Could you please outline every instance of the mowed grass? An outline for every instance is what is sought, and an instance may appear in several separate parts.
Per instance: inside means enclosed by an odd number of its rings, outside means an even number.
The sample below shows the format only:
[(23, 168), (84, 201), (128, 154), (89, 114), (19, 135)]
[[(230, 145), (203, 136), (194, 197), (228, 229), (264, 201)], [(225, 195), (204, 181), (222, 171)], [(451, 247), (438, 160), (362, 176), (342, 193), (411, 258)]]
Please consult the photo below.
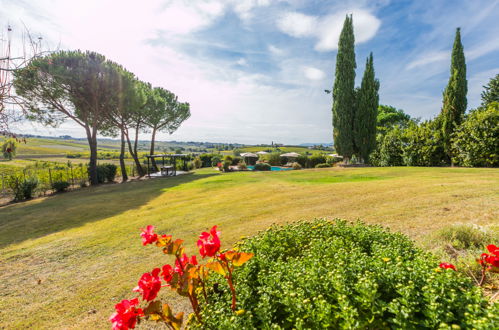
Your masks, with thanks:
[[(94, 187), (15, 205), (0, 208), (0, 328), (68, 328), (89, 329), (109, 327), (108, 318), (116, 301), (136, 295), (131, 291), (142, 273), (172, 261), (153, 246), (142, 247), (138, 229), (152, 223), (161, 232), (185, 239), (188, 253), (196, 253), (195, 242), (199, 233), (215, 224), (220, 227), (223, 246), (228, 248), (242, 236), (253, 235), (273, 224), (320, 217), (354, 219), (360, 218), (369, 223), (382, 224), (421, 241), (430, 233), (454, 223), (470, 223), (486, 226), (499, 223), (499, 171), (494, 169), (432, 168), (330, 168), (283, 172), (245, 172), (221, 174), (208, 168), (184, 176)], [(189, 310), (185, 302), (164, 289), (163, 297), (174, 304), (176, 310)]]

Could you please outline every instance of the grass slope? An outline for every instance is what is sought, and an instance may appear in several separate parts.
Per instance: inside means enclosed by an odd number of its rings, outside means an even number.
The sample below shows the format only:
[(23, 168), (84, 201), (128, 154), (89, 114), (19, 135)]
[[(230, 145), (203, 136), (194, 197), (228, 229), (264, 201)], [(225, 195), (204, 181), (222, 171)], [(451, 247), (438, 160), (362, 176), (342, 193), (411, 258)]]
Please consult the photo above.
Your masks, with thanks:
[[(418, 239), (451, 223), (473, 223), (487, 226), (499, 219), (499, 171), (495, 169), (429, 168), (332, 168), (285, 172), (258, 172), (219, 174), (210, 169), (199, 170), (194, 174), (178, 177), (96, 187), (0, 208), (0, 328), (108, 328), (107, 319), (117, 301), (134, 296), (131, 290), (142, 273), (170, 261), (153, 246), (141, 247), (139, 228), (153, 223), (160, 232), (183, 238), (193, 254), (197, 235), (215, 224), (220, 226), (223, 247), (228, 247), (242, 236), (254, 234), (272, 224), (317, 217), (339, 217), (353, 220), (359, 217), (370, 223), (380, 223)], [(162, 294), (175, 303), (175, 310), (188, 309), (183, 300), (178, 300), (166, 290)]]

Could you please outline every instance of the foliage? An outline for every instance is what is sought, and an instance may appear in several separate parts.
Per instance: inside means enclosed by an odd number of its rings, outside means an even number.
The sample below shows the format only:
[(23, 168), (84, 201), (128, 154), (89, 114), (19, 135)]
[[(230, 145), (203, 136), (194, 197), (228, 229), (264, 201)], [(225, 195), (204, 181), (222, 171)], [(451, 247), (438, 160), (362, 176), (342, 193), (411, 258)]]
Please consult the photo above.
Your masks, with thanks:
[(231, 164), (235, 166), (242, 162), (244, 160), (240, 157), (238, 156), (234, 156), (233, 155)]
[(243, 152), (241, 151), (243, 150), (236, 148), (234, 149), (233, 150), (233, 155), (236, 156), (241, 156), (239, 155)]
[(304, 168), (307, 167), (308, 160), (308, 156), (303, 154), (301, 154), (294, 160), (298, 163)]
[(241, 162), (237, 164), (239, 170), (247, 170), (247, 166), (245, 162), (243, 161), (241, 161)]
[(488, 84), (484, 86), (484, 90), (481, 94), (482, 102), (482, 107), (486, 107), (493, 102), (495, 102), (499, 103), (499, 74), (498, 74), (493, 78), (491, 78)]
[(202, 167), (203, 163), (200, 157), (198, 156), (196, 157), (195, 157), (193, 161), (193, 165), (195, 169), (198, 169)]
[(441, 125), (444, 150), (445, 150), (448, 159), (450, 160), (451, 156), (451, 136), (455, 129), (462, 123), (467, 106), (467, 92), (466, 65), (463, 47), (461, 41), (460, 28), (457, 28), (452, 52), (450, 74), (449, 81), (443, 95), (443, 105), (441, 113)]
[(444, 148), (444, 144), (442, 132), (438, 129), (440, 124), (438, 119), (431, 121), (426, 121), (420, 124), (421, 125), (411, 124), (404, 132), (404, 143), (403, 152), (404, 164), (408, 166), (441, 166), (446, 164), (445, 160), (446, 158)]
[(68, 119), (72, 120), (85, 129), (91, 153), (89, 164), (89, 176), (92, 184), (97, 184), (97, 133), (110, 129), (106, 114), (116, 107), (121, 89), (119, 82), (119, 75), (115, 65), (111, 64), (104, 56), (94, 52), (68, 51), (58, 51), (45, 56), (33, 58), (26, 67), (14, 72), (14, 84), (17, 94), (27, 101), (28, 118), (50, 125), (56, 125)]
[[(202, 232), (197, 243), (201, 257), (207, 257), (212, 258), (205, 264), (200, 266), (195, 255), (189, 257), (184, 253), (183, 240), (179, 239), (174, 240), (171, 235), (159, 235), (154, 232), (154, 226), (148, 225), (141, 233), (143, 245), (154, 244), (161, 249), (164, 254), (174, 256), (175, 260), (174, 265), (166, 264), (142, 275), (133, 291), (140, 293), (142, 302), (148, 305), (143, 309), (135, 307), (139, 305), (139, 297), (131, 300), (124, 300), (115, 306), (116, 312), (109, 318), (113, 325), (113, 330), (127, 330), (134, 327), (142, 316), (149, 320), (163, 323), (170, 329), (180, 329), (183, 322), (183, 313), (173, 314), (171, 307), (157, 299), (158, 294), (162, 287), (168, 287), (176, 293), (189, 299), (193, 312), (190, 316), (189, 321), (199, 326), (204, 324), (200, 313), (204, 306), (209, 305), (206, 284), (209, 278), (218, 274), (226, 279), (230, 293), (230, 309), (235, 313), (237, 302), (235, 284), (233, 280), (235, 268), (243, 265), (253, 257), (252, 253), (241, 252), (232, 250), (220, 252), (221, 244), (217, 227), (213, 226), (209, 232)], [(163, 279), (165, 284), (161, 285)]]
[(8, 176), (7, 183), (9, 187), (13, 192), (14, 196), (14, 201), (20, 201), (30, 199), (34, 196), (35, 191), (39, 184), (38, 178), (34, 177), (25, 177), (24, 175), (16, 174)]
[(200, 160), (202, 161), (202, 166), (200, 167), (212, 167), (217, 165), (215, 164), (214, 166), (212, 161), (213, 157), (218, 157), (218, 159), (220, 159), (220, 155), (216, 154), (207, 153), (199, 155)]
[(361, 86), (356, 96), (356, 103), (355, 114), (353, 122), (354, 140), (355, 148), (361, 159), (365, 162), (369, 161), (369, 156), (375, 148), (376, 142), (377, 112), (379, 101), (379, 80), (375, 78), (375, 72), (373, 62), (373, 56), (371, 52), (370, 55), (366, 61), (366, 66), (362, 80)]
[(213, 157), (212, 155), (211, 162), (211, 166), (213, 167), (218, 166), (218, 165), (221, 161), (221, 157), (218, 155), (214, 155)]
[(298, 170), (302, 169), (302, 165), (301, 164), (297, 162), (293, 162), (291, 165), (291, 166), (294, 170)]
[(435, 239), (439, 242), (444, 242), (450, 245), (455, 249), (460, 250), (475, 248), (481, 248), (489, 242), (493, 240), (491, 236), (487, 231), (481, 229), (476, 226), (465, 224), (457, 224), (452, 226), (446, 227), (442, 229), (435, 233)]
[(114, 182), (117, 170), (117, 166), (113, 164), (99, 164), (97, 167), (97, 171), (98, 183), (101, 184), (107, 182), (111, 183)]
[(403, 130), (396, 128), (388, 131), (385, 135), (379, 134), (377, 136), (377, 149), (371, 154), (370, 159), (370, 163), (376, 166), (400, 166), (404, 165), (404, 160), (402, 156), (403, 152), (404, 140)]
[(8, 160), (12, 160), (15, 157), (17, 149), (17, 141), (13, 138), (7, 138), (3, 143), (1, 147), (1, 150), (4, 158)]
[(396, 109), (395, 107), (386, 105), (378, 105), (377, 124), (377, 132), (383, 134), (392, 129), (397, 127), (400, 128), (406, 128), (411, 121), (411, 117), (402, 110), (400, 109)]
[(355, 98), (355, 93), (354, 89), (355, 83), (355, 72), (356, 66), (354, 46), (354, 36), (352, 16), (347, 15), (339, 38), (338, 49), (336, 60), (335, 78), (333, 88), (333, 103), (332, 107), (333, 117), (333, 138), (336, 151), (348, 159), (354, 154), (353, 134), (352, 130), (353, 126)]
[(487, 108), (483, 108), (472, 111), (455, 133), (452, 140), (453, 162), (459, 165), (465, 166), (495, 167), (499, 166), (499, 102), (492, 102)]
[(234, 276), (238, 289), (238, 303), (241, 313), (235, 317), (225, 302), (230, 296), (228, 289), (209, 291), (210, 304), (202, 310), (203, 326), (212, 329), (309, 328), (354, 329), (364, 328), (375, 329), (398, 328), (404, 329), (425, 328), (468, 328), (493, 329), (499, 320), (499, 304), (489, 305), (478, 287), (474, 286), (470, 279), (454, 271), (443, 263), (441, 269), (435, 258), (419, 249), (404, 235), (391, 233), (378, 226), (370, 226), (359, 223), (350, 225), (343, 221), (316, 220), (310, 223), (301, 222), (280, 227), (275, 226), (255, 237), (247, 239), (240, 245), (241, 249), (255, 254), (251, 262)]
[(319, 154), (315, 154), (309, 157), (308, 156), (307, 167), (310, 168), (315, 168), (317, 164), (326, 163), (326, 159), (325, 155)]
[(266, 155), (266, 162), (271, 165), (274, 166), (279, 166), (282, 164), (283, 158), (279, 152), (273, 152), (271, 153)]
[(256, 163), (254, 166), (253, 170), (258, 171), (271, 171), (271, 165), (267, 163)]
[(227, 159), (223, 161), (223, 170), (224, 172), (228, 172), (231, 171), (230, 165), (231, 167), (232, 163), (232, 160)]
[(53, 189), (57, 192), (63, 192), (67, 190), (70, 186), (70, 183), (67, 181), (61, 181), (57, 180), (59, 181), (53, 181), (52, 184), (52, 189)]
[(315, 165), (315, 168), (330, 168), (332, 165), (328, 163), (322, 163)]

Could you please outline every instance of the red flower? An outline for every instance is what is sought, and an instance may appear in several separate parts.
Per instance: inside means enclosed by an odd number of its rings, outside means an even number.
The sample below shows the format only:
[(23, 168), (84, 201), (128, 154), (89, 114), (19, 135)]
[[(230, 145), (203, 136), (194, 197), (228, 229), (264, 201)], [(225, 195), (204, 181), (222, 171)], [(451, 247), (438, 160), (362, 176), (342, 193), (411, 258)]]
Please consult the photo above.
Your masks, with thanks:
[(496, 246), (492, 244), (491, 244), (487, 246), (488, 251), (492, 254), (499, 257), (499, 247)]
[(161, 274), (166, 282), (169, 284), (173, 278), (174, 270), (172, 266), (167, 264), (162, 267), (162, 272)]
[(148, 301), (155, 299), (158, 293), (161, 288), (161, 281), (159, 277), (160, 269), (158, 268), (154, 268), (151, 273), (144, 273), (138, 282), (138, 286), (133, 289), (133, 291), (142, 293), (143, 297), (142, 299)]
[(150, 225), (148, 225), (145, 229), (141, 228), (142, 232), (140, 235), (142, 238), (142, 243), (144, 246), (148, 244), (151, 244), (157, 241), (158, 238), (157, 234), (154, 233), (154, 226)]
[(115, 305), (116, 312), (108, 319), (112, 322), (113, 330), (126, 330), (135, 328), (135, 325), (139, 316), (144, 316), (142, 308), (136, 308), (139, 302), (137, 298), (130, 300), (123, 300), (119, 303)]
[(452, 264), (448, 263), (440, 263), (439, 267), (445, 269), (454, 269), (452, 270), (456, 271), (456, 267)]
[(185, 253), (184, 253), (182, 257), (180, 259), (180, 264), (178, 260), (176, 260), (175, 265), (174, 271), (176, 272), (180, 275), (182, 275), (185, 268), (187, 264), (197, 265), (198, 263), (196, 257), (197, 256), (193, 256), (189, 259)]
[(10, 147), (6, 149), (6, 151), (7, 153), (11, 153), (12, 151), (12, 149)]
[(220, 248), (220, 240), (218, 236), (219, 232), (218, 233), (215, 226), (213, 226), (209, 233), (205, 232), (202, 232), (197, 243), (200, 253), (203, 258), (207, 256), (212, 257), (216, 255)]

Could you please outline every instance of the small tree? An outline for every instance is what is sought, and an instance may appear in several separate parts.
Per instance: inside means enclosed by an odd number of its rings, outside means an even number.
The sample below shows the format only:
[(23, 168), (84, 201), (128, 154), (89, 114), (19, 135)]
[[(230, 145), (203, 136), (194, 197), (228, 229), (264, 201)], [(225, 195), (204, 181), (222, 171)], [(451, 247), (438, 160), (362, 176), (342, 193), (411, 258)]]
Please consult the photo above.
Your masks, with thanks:
[(344, 157), (346, 162), (350, 159), (354, 152), (353, 124), (355, 105), (355, 71), (356, 67), (354, 45), (354, 36), (352, 16), (346, 16), (339, 40), (336, 62), (335, 79), (333, 89), (333, 104), (332, 108), (333, 116), (333, 133), (334, 145), (337, 152)]
[(17, 141), (12, 138), (8, 138), (10, 139), (6, 139), (2, 145), (2, 149), (3, 157), (8, 160), (12, 160), (15, 157), (17, 149)]
[(113, 65), (106, 60), (104, 56), (94, 52), (68, 51), (61, 51), (42, 57), (32, 59), (26, 67), (15, 71), (14, 76), (14, 86), (18, 95), (22, 97), (26, 103), (29, 119), (36, 120), (45, 124), (55, 126), (69, 119), (75, 122), (85, 130), (90, 151), (89, 170), (90, 181), (92, 185), (98, 184), (97, 171), (97, 132), (109, 130), (109, 125), (106, 114), (116, 107), (119, 94), (118, 73)]
[[(184, 103), (178, 102), (177, 96), (168, 90), (159, 87), (155, 87), (149, 97), (150, 97), (149, 106), (144, 121), (146, 126), (150, 128), (152, 132), (151, 136), (150, 155), (154, 155), (155, 145), (155, 141), (157, 132), (164, 131), (170, 134), (176, 131), (183, 122), (190, 117), (190, 108), (189, 103)], [(153, 157), (153, 166), (156, 167)]]
[(490, 103), (494, 102), (498, 102), (499, 104), (499, 74), (497, 74), (494, 78), (490, 79), (489, 83), (487, 85), (483, 86), (484, 90), (481, 94), (482, 101), (482, 105), (483, 107), (487, 107)]
[(397, 127), (402, 128), (406, 128), (412, 120), (410, 116), (400, 109), (396, 109), (395, 107), (386, 105), (378, 105), (377, 124), (377, 133), (385, 134), (389, 130)]
[(444, 149), (449, 160), (451, 156), (451, 152), (450, 148), (451, 142), (451, 136), (457, 126), (459, 126), (463, 120), (467, 105), (467, 90), (466, 67), (464, 52), (461, 41), (460, 28), (457, 28), (452, 53), (450, 75), (449, 81), (443, 95), (443, 105), (440, 117), (440, 123), (442, 128)]
[(376, 145), (376, 135), (377, 113), (379, 102), (379, 82), (375, 77), (375, 73), (373, 63), (373, 56), (372, 52), (366, 61), (366, 67), (360, 89), (356, 96), (356, 103), (355, 118), (353, 123), (354, 127), (354, 137), (356, 149), (357, 149), (362, 160), (367, 162), (370, 154), (374, 149)]

